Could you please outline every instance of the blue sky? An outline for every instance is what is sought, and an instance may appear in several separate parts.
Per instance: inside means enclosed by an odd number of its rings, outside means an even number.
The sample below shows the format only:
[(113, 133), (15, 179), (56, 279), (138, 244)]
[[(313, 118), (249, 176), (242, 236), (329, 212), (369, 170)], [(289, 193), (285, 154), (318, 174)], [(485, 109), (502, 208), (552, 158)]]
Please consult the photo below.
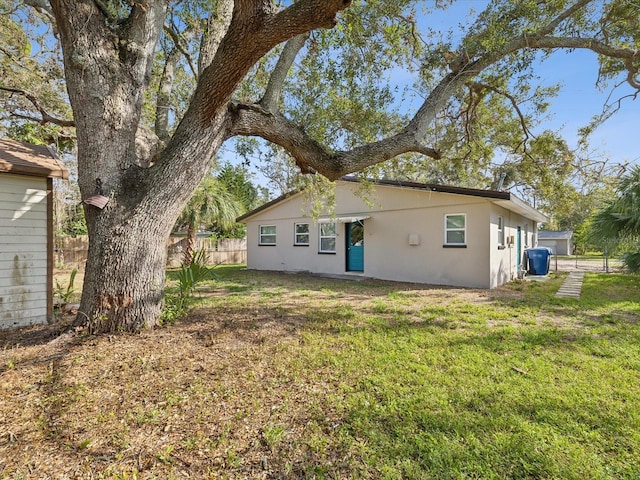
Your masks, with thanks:
[[(569, 53), (557, 52), (546, 62), (541, 65), (539, 72), (542, 79), (549, 83), (562, 82), (563, 86), (559, 96), (552, 101), (551, 109), (553, 116), (550, 122), (554, 129), (559, 130), (570, 145), (575, 145), (578, 129), (586, 124), (592, 116), (600, 113), (611, 92), (612, 85), (600, 92), (595, 86), (598, 68), (596, 54), (587, 51)], [(640, 163), (640, 148), (638, 140), (638, 125), (640, 120), (639, 103), (626, 98), (622, 103), (619, 111), (610, 119), (598, 127), (591, 137), (590, 148), (608, 157), (612, 162), (619, 163), (629, 162)], [(631, 87), (626, 84), (611, 94), (613, 99), (632, 92)]]

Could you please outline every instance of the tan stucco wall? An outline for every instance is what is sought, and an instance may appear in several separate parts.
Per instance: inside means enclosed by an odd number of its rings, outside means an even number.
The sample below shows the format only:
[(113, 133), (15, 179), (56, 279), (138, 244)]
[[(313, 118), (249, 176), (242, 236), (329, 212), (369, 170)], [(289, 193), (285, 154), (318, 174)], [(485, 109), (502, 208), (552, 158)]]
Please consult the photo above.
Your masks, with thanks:
[[(377, 186), (367, 199), (373, 204), (370, 208), (363, 199), (353, 193), (359, 185), (351, 183), (339, 183), (336, 192), (336, 215), (370, 215), (364, 222), (365, 230), (364, 276), (392, 280), (483, 288), (493, 288), (517, 276), (515, 244), (511, 248), (497, 249), (497, 216), (502, 215), (505, 221), (505, 238), (511, 235), (515, 237), (518, 224), (522, 229), (522, 250), (533, 243), (535, 223), (494, 204), (488, 199), (478, 197), (387, 186)], [(335, 255), (318, 254), (318, 227), (309, 216), (302, 213), (306, 210), (304, 196), (299, 194), (257, 214), (247, 221), (248, 251), (248, 268), (269, 270), (308, 271), (317, 273), (344, 274), (346, 270), (345, 224), (338, 224), (337, 250)], [(444, 215), (466, 213), (467, 224), (466, 238), (467, 248), (444, 248)], [(259, 225), (277, 225), (277, 246), (258, 246)], [(306, 247), (294, 247), (294, 223), (310, 222), (310, 245)], [(420, 245), (409, 245), (409, 234), (418, 234)]]
[[(518, 256), (522, 257), (526, 248), (534, 247), (537, 224), (533, 221), (499, 206), (492, 205), (491, 209), (490, 226), (490, 288), (494, 288), (516, 278), (518, 273), (517, 260)], [(498, 216), (503, 216), (505, 228), (505, 248), (500, 248), (498, 240)], [(521, 227), (521, 248), (519, 253), (517, 250), (517, 228)], [(514, 239), (513, 243), (508, 242), (509, 237)]]

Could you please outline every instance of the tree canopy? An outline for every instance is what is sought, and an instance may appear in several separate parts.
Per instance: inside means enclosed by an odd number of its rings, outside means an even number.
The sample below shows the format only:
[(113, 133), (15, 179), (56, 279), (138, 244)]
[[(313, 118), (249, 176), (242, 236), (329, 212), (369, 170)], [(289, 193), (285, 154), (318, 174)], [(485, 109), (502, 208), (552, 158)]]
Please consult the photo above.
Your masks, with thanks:
[(615, 199), (606, 203), (602, 209), (595, 213), (590, 223), (590, 234), (593, 241), (601, 245), (610, 246), (624, 243), (627, 250), (623, 256), (624, 263), (633, 272), (640, 272), (640, 166), (634, 166), (619, 181)]
[[(547, 109), (554, 89), (537, 85), (535, 65), (557, 51), (589, 50), (598, 56), (597, 86), (626, 84), (634, 99), (640, 89), (639, 5), (633, 0), (489, 0), (468, 24), (445, 31), (430, 22), (436, 9), (446, 9), (454, 2), (314, 0), (273, 2), (269, 0), (190, 0), (173, 3), (149, 0), (96, 0), (78, 3), (67, 0), (3, 0), (3, 32), (15, 29), (23, 15), (34, 15), (50, 25), (62, 53), (65, 81), (73, 117), (52, 97), (46, 102), (35, 92), (12, 85), (19, 77), (4, 77), (0, 86), (6, 111), (13, 119), (33, 119), (62, 127), (75, 126), (78, 149), (79, 185), (83, 198), (97, 193), (110, 197), (106, 209), (87, 208), (86, 217), (91, 244), (81, 310), (93, 332), (119, 328), (134, 330), (156, 322), (161, 304), (163, 280), (161, 242), (151, 238), (165, 238), (225, 141), (240, 138), (259, 139), (289, 155), (302, 173), (315, 173), (332, 180), (353, 172), (414, 175), (426, 165), (434, 175), (462, 184), (507, 181), (512, 185), (538, 182), (536, 190), (568, 183), (577, 160), (560, 137), (535, 127)], [(3, 63), (19, 70), (15, 61), (28, 45), (16, 35), (18, 42), (3, 50)], [(256, 142), (237, 142), (239, 152), (250, 154)], [(57, 69), (45, 78), (57, 85), (63, 70)], [(406, 71), (413, 75), (410, 86), (397, 81)], [(607, 117), (626, 94), (614, 95)], [(34, 72), (46, 72), (45, 62), (35, 62)], [(132, 275), (149, 277), (133, 283)], [(601, 119), (586, 125), (585, 134)], [(43, 48), (49, 41), (35, 40)]]

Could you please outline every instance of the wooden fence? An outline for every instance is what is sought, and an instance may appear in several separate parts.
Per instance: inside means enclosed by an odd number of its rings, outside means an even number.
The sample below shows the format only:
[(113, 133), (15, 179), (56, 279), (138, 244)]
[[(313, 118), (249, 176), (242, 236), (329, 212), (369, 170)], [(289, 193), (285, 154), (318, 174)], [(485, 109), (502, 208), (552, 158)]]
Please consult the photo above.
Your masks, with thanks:
[[(230, 239), (196, 238), (195, 245), (195, 250), (206, 249), (209, 264), (239, 264), (246, 263), (246, 239)], [(54, 238), (55, 252), (55, 264), (58, 266), (83, 268), (86, 261), (88, 248), (88, 236), (79, 236), (74, 238), (70, 237), (58, 237)], [(167, 243), (167, 266), (175, 267), (180, 265), (187, 237), (170, 237)]]

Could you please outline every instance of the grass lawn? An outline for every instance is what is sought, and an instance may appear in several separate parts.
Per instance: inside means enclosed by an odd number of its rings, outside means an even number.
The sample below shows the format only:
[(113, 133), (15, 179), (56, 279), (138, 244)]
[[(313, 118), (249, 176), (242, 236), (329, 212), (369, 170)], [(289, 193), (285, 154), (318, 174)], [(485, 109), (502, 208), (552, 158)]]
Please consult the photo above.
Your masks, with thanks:
[(81, 478), (147, 479), (195, 478), (440, 479), (639, 479), (640, 469), (640, 277), (620, 274), (586, 274), (581, 300), (553, 297), (565, 275), (542, 282), (517, 282), (492, 291), (433, 287), (367, 280), (354, 281), (248, 271), (235, 267), (218, 267), (219, 281), (204, 285), (189, 316), (163, 328), (132, 335), (78, 337), (69, 342), (50, 342), (52, 326), (0, 333), (0, 479)]

